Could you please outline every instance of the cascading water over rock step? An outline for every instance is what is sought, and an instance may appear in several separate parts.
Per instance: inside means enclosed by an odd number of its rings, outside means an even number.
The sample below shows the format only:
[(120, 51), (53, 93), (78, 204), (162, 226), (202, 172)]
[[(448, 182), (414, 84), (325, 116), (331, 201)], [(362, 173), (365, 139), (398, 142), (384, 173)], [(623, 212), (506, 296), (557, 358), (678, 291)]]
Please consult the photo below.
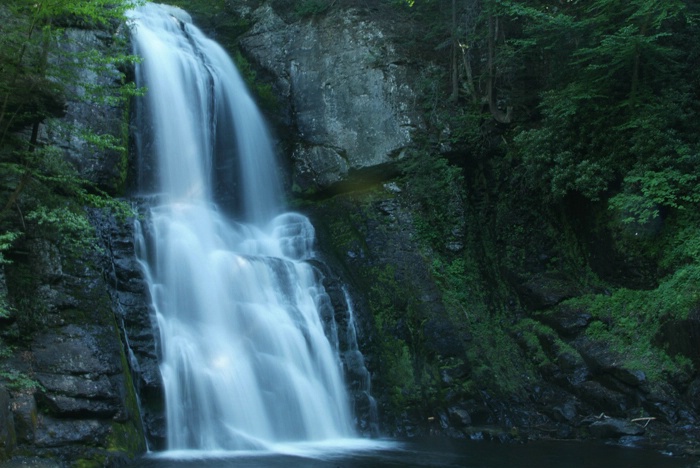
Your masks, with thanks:
[[(350, 407), (338, 352), (325, 333), (318, 309), (329, 300), (314, 270), (306, 260), (313, 257), (314, 228), (300, 213), (282, 213), (274, 154), (264, 123), (230, 58), (217, 44), (203, 36), (182, 10), (149, 3), (132, 12), (134, 52), (144, 59), (136, 68), (137, 84), (149, 90), (136, 109), (144, 125), (137, 140), (141, 156), (150, 160), (158, 179), (149, 182), (147, 173), (140, 173), (142, 195), (154, 200), (145, 225), (138, 228), (137, 245), (150, 290), (158, 333), (167, 412), (167, 446), (169, 450), (221, 450), (262, 449), (292, 441), (316, 441), (354, 437)], [(210, 187), (216, 183), (239, 187), (240, 223), (223, 216)], [(220, 161), (237, 162), (230, 171), (217, 171)]]

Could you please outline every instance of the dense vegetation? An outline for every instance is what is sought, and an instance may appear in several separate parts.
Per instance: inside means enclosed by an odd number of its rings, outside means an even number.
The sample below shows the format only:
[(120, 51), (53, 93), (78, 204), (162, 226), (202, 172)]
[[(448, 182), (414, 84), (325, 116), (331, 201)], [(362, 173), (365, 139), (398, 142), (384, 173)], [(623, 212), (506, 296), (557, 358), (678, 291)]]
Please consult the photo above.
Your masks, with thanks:
[[(446, 2), (418, 1), (412, 8), (436, 40), (447, 38), (451, 53), (450, 97), (463, 112), (460, 120), (450, 122), (455, 128), (453, 139), (460, 143), (466, 138), (473, 147), (481, 146), (470, 129), (479, 110), (488, 109), (496, 120), (505, 124), (505, 152), (519, 170), (517, 184), (542, 195), (545, 200), (554, 203), (575, 192), (590, 200), (611, 199), (610, 208), (619, 211), (623, 224), (644, 223), (663, 216), (670, 210), (683, 210), (698, 202), (695, 179), (698, 138), (693, 126), (698, 110), (698, 76), (693, 71), (699, 52), (693, 39), (698, 34), (698, 7), (694, 2), (639, 0), (623, 3), (606, 0), (590, 2), (566, 1), (453, 1), (450, 8), (442, 8)], [(434, 14), (443, 11), (443, 18)]]
[[(445, 304), (457, 327), (477, 343), (467, 347), (466, 359), (472, 367), (468, 381), (509, 394), (568, 347), (540, 320), (561, 310), (584, 310), (594, 318), (587, 336), (605, 342), (625, 359), (625, 367), (644, 371), (649, 378), (685, 381), (694, 372), (689, 358), (660, 337), (666, 324), (688, 318), (700, 305), (697, 282), (700, 277), (698, 223), (700, 142), (695, 123), (700, 109), (700, 75), (694, 70), (699, 57), (700, 6), (690, 1), (574, 1), (420, 0), (394, 3), (405, 20), (419, 29), (415, 43), (404, 44), (432, 59), (441, 55), (442, 71), (422, 85), (426, 112), (432, 125), (423, 146), (407, 166), (405, 182), (413, 198), (422, 208), (416, 218)], [(533, 288), (542, 296), (557, 296), (556, 303), (527, 302)], [(516, 342), (532, 361), (524, 365), (513, 349)], [(544, 341), (558, 349), (553, 355), (542, 349)], [(466, 396), (474, 395), (473, 389), (461, 388)], [(456, 242), (465, 247), (460, 251), (451, 248)]]

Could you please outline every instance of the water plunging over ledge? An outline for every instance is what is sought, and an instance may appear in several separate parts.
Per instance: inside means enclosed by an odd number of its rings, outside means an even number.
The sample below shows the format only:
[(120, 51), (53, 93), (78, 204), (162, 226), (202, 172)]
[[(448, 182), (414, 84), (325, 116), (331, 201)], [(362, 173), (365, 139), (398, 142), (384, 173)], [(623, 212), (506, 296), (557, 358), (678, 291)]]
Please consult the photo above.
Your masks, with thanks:
[[(132, 12), (134, 52), (144, 59), (136, 68), (137, 85), (148, 88), (137, 109), (142, 123), (137, 145), (144, 164), (140, 175), (142, 192), (155, 200), (143, 228), (139, 227), (137, 245), (152, 297), (161, 345), (160, 366), (165, 389), (168, 450), (218, 451), (272, 449), (277, 445), (297, 441), (310, 442), (354, 438), (352, 416), (338, 352), (326, 336), (317, 308), (326, 294), (308, 260), (313, 256), (314, 228), (301, 214), (282, 212), (274, 155), (265, 125), (232, 62), (220, 46), (203, 36), (183, 10), (150, 3)], [(212, 188), (215, 184), (239, 187), (239, 223), (222, 215)], [(158, 177), (150, 181), (147, 166)]]

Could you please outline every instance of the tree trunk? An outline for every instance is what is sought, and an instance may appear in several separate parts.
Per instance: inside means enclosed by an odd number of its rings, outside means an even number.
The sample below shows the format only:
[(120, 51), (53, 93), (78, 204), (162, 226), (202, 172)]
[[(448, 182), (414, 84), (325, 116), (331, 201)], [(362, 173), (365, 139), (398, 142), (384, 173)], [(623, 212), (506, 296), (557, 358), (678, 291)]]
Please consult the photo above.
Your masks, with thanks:
[(496, 79), (495, 64), (494, 65), (496, 50), (496, 38), (498, 26), (498, 19), (494, 17), (492, 10), (488, 16), (488, 49), (487, 66), (488, 70), (487, 87), (487, 93), (486, 97), (490, 113), (491, 113), (495, 120), (501, 123), (510, 123), (512, 118), (512, 107), (508, 107), (505, 113), (501, 110), (497, 106), (494, 88)]
[(459, 44), (462, 54), (462, 58), (466, 76), (467, 80), (467, 87), (473, 104), (478, 104), (478, 97), (477, 95), (473, 77), (473, 71), (471, 65), (471, 55), (470, 50), (468, 45), (462, 45), (461, 43)]
[(452, 77), (451, 82), (452, 86), (452, 90), (450, 99), (453, 101), (457, 101), (459, 92), (459, 79), (458, 52), (459, 42), (457, 36), (457, 13), (456, 0), (452, 0), (451, 5), (452, 22), (451, 29), (452, 55)]

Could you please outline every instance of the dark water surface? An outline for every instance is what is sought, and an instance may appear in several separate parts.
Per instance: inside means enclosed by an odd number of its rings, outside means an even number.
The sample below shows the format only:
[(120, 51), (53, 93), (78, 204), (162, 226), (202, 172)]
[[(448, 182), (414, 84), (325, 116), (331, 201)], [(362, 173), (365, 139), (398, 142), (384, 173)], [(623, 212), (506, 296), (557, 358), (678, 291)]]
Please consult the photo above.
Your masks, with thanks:
[(503, 444), (483, 442), (444, 440), (437, 439), (428, 441), (394, 442), (379, 442), (375, 441), (357, 446), (320, 447), (308, 446), (292, 446), (277, 448), (285, 453), (266, 454), (238, 453), (204, 454), (200, 452), (184, 452), (149, 455), (130, 465), (135, 468), (264, 468), (361, 468), (416, 467), (514, 468), (693, 468), (700, 467), (697, 459), (673, 457), (652, 451), (593, 443), (575, 442), (532, 442), (525, 444)]

